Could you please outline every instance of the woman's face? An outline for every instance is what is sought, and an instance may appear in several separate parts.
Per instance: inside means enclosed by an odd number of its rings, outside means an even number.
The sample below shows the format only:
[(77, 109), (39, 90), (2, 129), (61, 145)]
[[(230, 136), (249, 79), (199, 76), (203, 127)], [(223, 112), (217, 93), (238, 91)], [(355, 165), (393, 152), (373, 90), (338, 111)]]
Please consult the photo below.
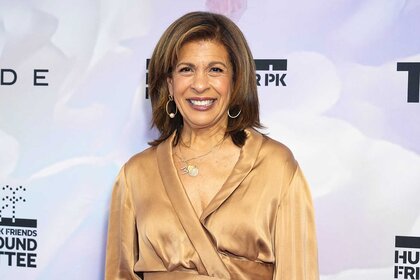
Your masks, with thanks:
[(179, 111), (183, 117), (184, 121), (184, 127), (188, 127), (192, 129), (215, 128), (219, 128), (226, 129), (227, 123), (227, 111), (229, 104), (233, 75), (232, 68), (227, 51), (223, 45), (214, 41), (195, 41), (186, 43), (180, 50), (179, 57), (172, 73), (172, 77), (167, 80), (170, 94), (173, 96)]

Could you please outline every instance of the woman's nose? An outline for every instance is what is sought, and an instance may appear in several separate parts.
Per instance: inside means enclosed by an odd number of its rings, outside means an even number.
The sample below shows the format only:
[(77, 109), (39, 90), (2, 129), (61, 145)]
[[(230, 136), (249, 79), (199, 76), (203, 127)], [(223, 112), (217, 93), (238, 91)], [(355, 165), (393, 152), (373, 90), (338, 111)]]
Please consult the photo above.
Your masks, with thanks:
[(209, 88), (209, 82), (208, 77), (206, 73), (201, 73), (197, 72), (194, 76), (191, 87), (198, 93), (201, 93), (205, 91)]

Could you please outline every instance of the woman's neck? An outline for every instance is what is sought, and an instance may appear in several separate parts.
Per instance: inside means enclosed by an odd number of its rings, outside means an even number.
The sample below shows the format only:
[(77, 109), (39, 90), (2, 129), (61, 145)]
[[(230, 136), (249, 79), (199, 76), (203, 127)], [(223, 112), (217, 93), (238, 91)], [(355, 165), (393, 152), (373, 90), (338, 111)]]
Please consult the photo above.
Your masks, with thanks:
[(226, 129), (225, 127), (220, 127), (201, 129), (193, 129), (189, 127), (184, 127), (180, 136), (180, 140), (178, 144), (186, 146), (192, 150), (199, 151), (208, 150), (209, 147), (215, 146), (221, 143), (225, 137), (225, 133)]

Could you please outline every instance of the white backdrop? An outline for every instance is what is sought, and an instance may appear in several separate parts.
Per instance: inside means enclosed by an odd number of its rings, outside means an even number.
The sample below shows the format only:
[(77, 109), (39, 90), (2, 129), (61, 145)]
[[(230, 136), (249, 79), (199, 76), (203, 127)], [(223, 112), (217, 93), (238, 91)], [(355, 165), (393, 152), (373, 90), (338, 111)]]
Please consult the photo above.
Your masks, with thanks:
[[(149, 130), (150, 122), (149, 100), (145, 99), (146, 77), (146, 61), (161, 34), (172, 21), (189, 11), (206, 10), (225, 14), (237, 23), (246, 36), (256, 59), (287, 59), (287, 71), (283, 71), (285, 86), (272, 84), (259, 86), (262, 122), (267, 128), (264, 132), (289, 146), (300, 163), (311, 185), (316, 211), (320, 266), (323, 280), (367, 279), (372, 280), (394, 279), (395, 235), (420, 236), (420, 103), (407, 103), (408, 71), (397, 71), (397, 62), (420, 62), (420, 2), (415, 0), (265, 1), (250, 0), (208, 1), (93, 0), (31, 1), (0, 0), (0, 68), (2, 72), (0, 90), (0, 199), (1, 215), (0, 228), (0, 279), (103, 279), (108, 207), (113, 181), (121, 165), (133, 154), (145, 148), (156, 133)], [(17, 228), (3, 223), (13, 215), (17, 218), (37, 220), (36, 227), (22, 229), (36, 230), (36, 236), (28, 236), (28, 232), (11, 232)], [(36, 242), (36, 249), (12, 246), (11, 242), (18, 239), (24, 242)], [(9, 198), (23, 196), (13, 209)], [(33, 257), (36, 267), (27, 267), (29, 254)], [(48, 83), (44, 86), (34, 85), (34, 69), (39, 83)], [(27, 190), (11, 194), (20, 185)], [(276, 73), (271, 70), (257, 72), (261, 75)]]

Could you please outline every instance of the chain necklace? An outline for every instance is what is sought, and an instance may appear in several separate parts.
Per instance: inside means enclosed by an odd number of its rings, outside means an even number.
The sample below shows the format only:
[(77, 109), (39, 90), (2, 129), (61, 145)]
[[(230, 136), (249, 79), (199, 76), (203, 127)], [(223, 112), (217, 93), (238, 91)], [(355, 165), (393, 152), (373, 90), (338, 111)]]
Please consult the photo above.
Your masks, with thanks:
[[(223, 142), (225, 138), (223, 137), (221, 140), (208, 151), (204, 154), (187, 159), (184, 159), (182, 156), (175, 152), (175, 154), (174, 154), (180, 161), (183, 165), (180, 169), (182, 172), (182, 174), (186, 174), (192, 177), (196, 177), (199, 173), (199, 169), (197, 165), (196, 164), (192, 164), (191, 161), (199, 159), (204, 157), (208, 155), (214, 151), (216, 147), (220, 147)], [(178, 146), (178, 150), (181, 155), (181, 153), (180, 146), (179, 148)], [(181, 143), (182, 143), (187, 147), (183, 142), (181, 138)]]

